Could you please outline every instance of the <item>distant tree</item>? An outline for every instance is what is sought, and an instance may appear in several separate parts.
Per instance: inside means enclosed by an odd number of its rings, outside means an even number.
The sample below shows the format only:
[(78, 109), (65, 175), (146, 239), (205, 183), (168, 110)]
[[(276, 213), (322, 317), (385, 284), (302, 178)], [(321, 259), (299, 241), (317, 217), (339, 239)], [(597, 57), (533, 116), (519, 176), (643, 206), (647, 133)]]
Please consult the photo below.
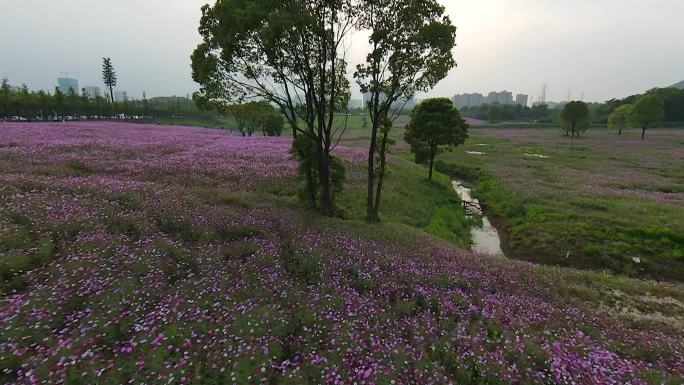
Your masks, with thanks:
[(284, 128), (284, 120), (283, 116), (279, 114), (274, 113), (267, 116), (264, 121), (264, 130), (267, 136), (281, 136)]
[(684, 89), (679, 89), (672, 87), (668, 88), (658, 88), (648, 91), (647, 94), (655, 95), (663, 99), (663, 104), (664, 116), (662, 119), (663, 121), (678, 122), (684, 122)]
[(250, 136), (260, 128), (265, 135), (264, 123), (267, 117), (274, 114), (274, 109), (268, 102), (262, 101), (250, 101), (252, 102), (231, 105), (226, 108), (229, 113), (232, 114), (236, 121), (238, 130), (243, 136)]
[(561, 119), (566, 127), (566, 136), (568, 130), (571, 132), (572, 140), (582, 131), (586, 131), (587, 126), (588, 127), (590, 115), (588, 106), (585, 102), (579, 101), (571, 101), (565, 105), (561, 113)]
[(144, 91), (143, 91), (142, 110), (142, 115), (145, 117), (147, 117), (149, 113), (149, 105), (148, 100), (146, 96), (146, 92)]
[(11, 98), (12, 94), (10, 85), (8, 80), (6, 77), (2, 79), (0, 90), (0, 104), (3, 109), (3, 115), (5, 118), (9, 118), (10, 114)]
[(66, 102), (68, 115), (72, 115), (75, 116), (79, 114), (80, 108), (80, 97), (77, 91), (70, 87), (66, 96)]
[(54, 96), (55, 100), (55, 104), (56, 114), (59, 114), (63, 119), (66, 114), (65, 107), (65, 97), (64, 95), (58, 87), (56, 87), (55, 90), (55, 94)]
[(530, 114), (531, 112), (531, 117), (535, 120), (544, 120), (549, 119), (549, 110), (548, 105), (544, 104), (536, 104), (531, 107)]
[(80, 102), (81, 114), (90, 117), (91, 115), (91, 100), (85, 88), (83, 88), (81, 93)]
[(656, 123), (662, 120), (665, 116), (663, 99), (660, 96), (652, 94), (645, 94), (637, 99), (631, 110), (630, 121), (642, 127), (642, 140), (645, 139), (645, 134), (646, 130)]
[[(386, 162), (386, 156), (390, 131), (394, 121), (401, 112), (404, 102), (412, 97), (416, 92), (429, 90), (448, 74), (455, 64), (452, 52), (455, 45), (456, 28), (446, 14), (444, 6), (435, 0), (359, 0), (359, 28), (371, 31), (368, 42), (370, 49), (365, 62), (357, 66), (355, 77), (362, 92), (369, 95), (369, 101), (365, 107), (369, 110), (371, 125), (371, 137), (368, 154), (367, 217), (368, 221), (378, 221)], [(380, 164), (376, 168), (376, 157)]]
[(497, 103), (492, 103), (494, 104), (489, 105), (487, 113), (487, 119), (491, 122), (498, 122), (501, 118), (502, 110), (501, 105)]
[(467, 138), (468, 125), (450, 100), (446, 98), (436, 98), (425, 100), (415, 107), (411, 114), (411, 118), (406, 130), (404, 138), (412, 147), (412, 151), (416, 149), (423, 151), (427, 150), (427, 154), (429, 161), (429, 179), (432, 180), (434, 159), (439, 152), (448, 147), (452, 147), (464, 143)]
[(630, 118), (632, 111), (632, 105), (627, 104), (617, 107), (608, 117), (608, 126), (610, 129), (617, 130), (619, 135), (621, 135), (623, 130), (629, 126), (630, 122)]
[(110, 92), (110, 101), (114, 104), (113, 88), (117, 83), (117, 76), (111, 61), (111, 58), (103, 58), (103, 81), (105, 85), (109, 88)]
[(53, 102), (53, 97), (41, 89), (37, 94), (38, 106), (42, 120), (47, 121), (49, 116), (51, 114), (51, 110)]

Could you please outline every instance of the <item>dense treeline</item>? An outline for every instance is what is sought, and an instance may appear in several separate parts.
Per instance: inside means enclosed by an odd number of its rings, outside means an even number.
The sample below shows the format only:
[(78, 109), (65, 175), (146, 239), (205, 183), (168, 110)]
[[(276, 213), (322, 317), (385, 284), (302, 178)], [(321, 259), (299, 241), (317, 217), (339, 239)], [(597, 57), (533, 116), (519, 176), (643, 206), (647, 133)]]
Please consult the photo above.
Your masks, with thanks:
[(663, 100), (664, 117), (661, 121), (668, 122), (684, 122), (684, 89), (680, 89), (673, 87), (668, 88), (656, 88), (649, 91), (644, 94), (633, 95), (621, 100), (614, 99), (607, 102), (606, 104), (610, 107), (610, 112), (614, 111), (618, 107), (624, 105), (633, 105), (642, 95), (653, 95), (658, 97)]
[[(554, 123), (561, 122), (561, 112), (566, 104), (559, 104), (552, 108), (546, 105), (536, 105), (532, 107), (524, 107), (518, 104), (504, 105), (496, 103), (477, 106), (460, 108), (464, 116), (493, 122), (502, 121), (518, 121), (544, 123)], [(655, 95), (663, 100), (665, 115), (663, 122), (684, 122), (684, 90), (672, 87), (670, 88), (655, 88), (643, 94), (633, 95), (623, 99), (613, 99), (603, 103), (587, 103), (590, 112), (589, 121), (593, 124), (607, 124), (609, 116), (620, 106), (633, 104), (640, 97), (644, 95)]]
[(44, 91), (31, 91), (25, 84), (18, 88), (11, 87), (7, 79), (3, 79), (0, 89), (0, 119), (9, 120), (49, 121), (55, 120), (90, 119), (149, 119), (182, 117), (187, 118), (206, 118), (215, 116), (215, 113), (200, 110), (192, 100), (182, 97), (166, 97), (135, 99), (128, 99), (111, 104), (109, 96), (90, 96), (82, 89), (80, 93), (72, 89), (67, 93), (63, 93), (57, 87), (52, 93)]

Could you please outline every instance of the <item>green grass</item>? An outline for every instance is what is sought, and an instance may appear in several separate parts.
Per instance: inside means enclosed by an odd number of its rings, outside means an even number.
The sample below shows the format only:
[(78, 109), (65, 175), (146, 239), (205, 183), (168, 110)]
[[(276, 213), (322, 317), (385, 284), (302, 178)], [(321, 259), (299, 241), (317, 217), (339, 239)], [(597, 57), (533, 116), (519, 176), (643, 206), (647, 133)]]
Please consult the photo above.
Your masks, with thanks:
[[(591, 130), (583, 137), (571, 144), (558, 130), (544, 130), (488, 129), (471, 129), (471, 137), (463, 147), (438, 157), (438, 169), (471, 183), (476, 197), (484, 201), (506, 235), (505, 251), (508, 256), (537, 262), (607, 271), (639, 277), (684, 280), (684, 207), (680, 191), (684, 188), (681, 159), (677, 155), (677, 146), (684, 138), (682, 130), (652, 131), (645, 142), (638, 139), (636, 132), (627, 132), (622, 137), (603, 130)], [(543, 154), (547, 159), (535, 158), (524, 154)], [(472, 155), (466, 151), (481, 151), (488, 155)]]
[[(380, 215), (382, 222), (402, 224), (420, 229), (467, 249), (470, 247), (470, 228), (471, 224), (465, 216), (460, 201), (451, 184), (451, 178), (439, 172), (435, 173), (432, 181), (427, 180), (428, 172), (424, 166), (414, 164), (409, 158), (410, 154), (402, 153), (391, 157), (388, 167), (383, 188)], [(345, 218), (363, 220), (366, 216), (366, 205), (367, 187), (365, 179), (359, 178), (346, 185), (344, 191), (336, 202), (343, 211)]]

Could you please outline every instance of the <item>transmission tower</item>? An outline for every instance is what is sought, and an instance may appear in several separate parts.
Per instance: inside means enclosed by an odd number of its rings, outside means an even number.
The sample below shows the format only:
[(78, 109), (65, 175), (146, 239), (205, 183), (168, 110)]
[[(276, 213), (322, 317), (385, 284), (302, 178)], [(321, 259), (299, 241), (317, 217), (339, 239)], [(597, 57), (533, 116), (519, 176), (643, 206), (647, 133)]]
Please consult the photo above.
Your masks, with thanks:
[(541, 104), (546, 104), (546, 100), (548, 88), (547, 85), (543, 85), (541, 92), (541, 95), (539, 96), (538, 103)]

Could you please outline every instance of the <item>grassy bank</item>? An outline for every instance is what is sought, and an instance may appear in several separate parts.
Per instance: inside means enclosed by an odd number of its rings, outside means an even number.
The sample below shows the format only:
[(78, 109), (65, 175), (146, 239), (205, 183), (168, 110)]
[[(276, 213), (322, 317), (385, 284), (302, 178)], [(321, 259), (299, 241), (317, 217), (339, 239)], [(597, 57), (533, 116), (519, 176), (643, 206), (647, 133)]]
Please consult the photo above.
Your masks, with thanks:
[(506, 234), (507, 256), (544, 263), (611, 271), (632, 276), (684, 280), (684, 179), (681, 150), (684, 137), (681, 130), (652, 130), (644, 141), (639, 140), (636, 132), (628, 132), (622, 136), (604, 131), (593, 130), (573, 143), (554, 130), (510, 129), (474, 129), (466, 146), (439, 158), (439, 169), (470, 182), (475, 186), (475, 195), (485, 201)]
[[(465, 215), (457, 195), (454, 191), (449, 177), (440, 173), (435, 173), (432, 181), (427, 180), (427, 171), (424, 167), (415, 164), (403, 154), (394, 156), (390, 160), (384, 183), (381, 206), (381, 220), (385, 223), (401, 224), (417, 228), (453, 243), (465, 249), (469, 249), (471, 240), (470, 231), (471, 224)], [(346, 218), (361, 220), (366, 217), (366, 207), (367, 185), (363, 173), (351, 178), (337, 202), (345, 214)]]

